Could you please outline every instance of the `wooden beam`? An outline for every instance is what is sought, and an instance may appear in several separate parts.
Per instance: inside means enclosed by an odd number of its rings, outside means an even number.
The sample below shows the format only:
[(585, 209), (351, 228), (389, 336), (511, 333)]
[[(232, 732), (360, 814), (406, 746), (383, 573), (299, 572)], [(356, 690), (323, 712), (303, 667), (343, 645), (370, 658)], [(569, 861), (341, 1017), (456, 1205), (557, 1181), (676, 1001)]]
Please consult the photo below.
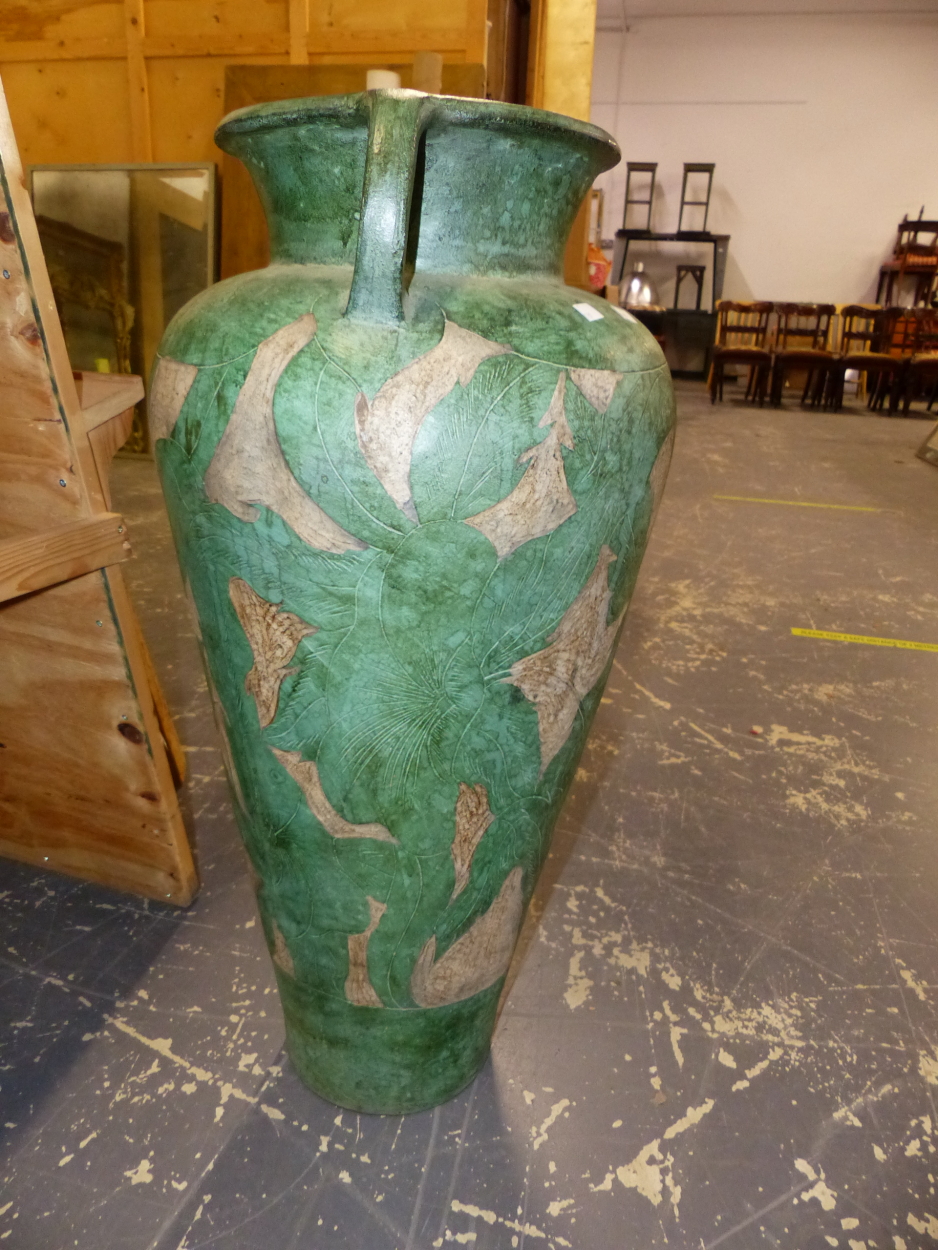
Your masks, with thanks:
[(414, 54), (412, 83), (413, 89), (439, 95), (442, 91), (443, 58), (441, 54), (434, 52), (419, 51)]
[(132, 152), (132, 161), (148, 163), (153, 161), (153, 153), (149, 91), (144, 49), (144, 0), (124, 0), (128, 86), (129, 90)]
[(293, 65), (305, 65), (309, 63), (309, 0), (289, 0), (289, 62)]
[(534, 107), (542, 107), (543, 91), (545, 12), (547, 0), (531, 0), (529, 23), (529, 39), (525, 104)]
[[(596, 19), (597, 0), (539, 0), (536, 28), (538, 45), (535, 49), (535, 98), (531, 101), (538, 107), (584, 120), (589, 120)], [(532, 22), (532, 34), (536, 26)]]
[(144, 386), (141, 378), (134, 375), (84, 373), (82, 377), (82, 413), (86, 430), (90, 431), (119, 414), (132, 407), (144, 397)]
[(463, 39), (467, 60), (480, 63), (488, 67), (489, 24), (488, 19), (488, 0), (467, 0), (467, 21)]
[(84, 38), (49, 40), (0, 40), (0, 64), (44, 61), (122, 59), (127, 56), (127, 43), (125, 38)]
[[(536, 0), (532, 10), (528, 90), (530, 103), (539, 108), (585, 120), (590, 118), (591, 94), (597, 0)], [(587, 257), (589, 218), (587, 197), (576, 216), (567, 244), (564, 263), (565, 282), (589, 290)]]
[(129, 559), (132, 553), (122, 516), (114, 513), (100, 513), (93, 516), (79, 519), (35, 535), (0, 541), (0, 603)]
[[(409, 58), (415, 50), (435, 51), (450, 55), (452, 59), (474, 61), (482, 58), (468, 55), (466, 28), (402, 32), (338, 33), (322, 28), (312, 28), (307, 41), (307, 51), (313, 56), (340, 55), (360, 60), (363, 55), (385, 59), (392, 56)], [(290, 58), (291, 38), (287, 32), (220, 32), (210, 40), (202, 35), (174, 35), (142, 36), (139, 47), (143, 59), (272, 57)], [(130, 37), (123, 39), (114, 38), (62, 40), (0, 40), (0, 64), (55, 61), (121, 60), (128, 56)], [(124, 0), (126, 4), (142, 4), (142, 0)], [(473, 47), (479, 42), (473, 38)]]

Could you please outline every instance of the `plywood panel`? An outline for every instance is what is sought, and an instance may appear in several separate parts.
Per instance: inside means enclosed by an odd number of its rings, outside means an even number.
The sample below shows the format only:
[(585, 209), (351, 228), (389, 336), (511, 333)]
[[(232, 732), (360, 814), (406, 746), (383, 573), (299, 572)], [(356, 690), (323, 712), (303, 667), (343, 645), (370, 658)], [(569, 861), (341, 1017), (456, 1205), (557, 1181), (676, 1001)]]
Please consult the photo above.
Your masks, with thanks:
[[(204, 47), (234, 37), (246, 42), (259, 35), (275, 36), (283, 39), (285, 48), (288, 44), (288, 0), (147, 0), (146, 5), (148, 35), (154, 39), (184, 36), (201, 41)], [(387, 7), (395, 7), (396, 0)]]
[[(415, 51), (435, 51), (449, 64), (484, 65), (488, 49), (487, 20), (489, 0), (133, 0), (137, 26), (126, 25), (126, 0), (29, 0), (0, 0), (0, 61), (24, 159), (29, 163), (118, 163), (144, 157), (151, 149), (155, 160), (171, 162), (217, 160), (211, 136), (223, 113), (224, 69), (235, 64), (287, 65), (304, 61), (321, 66), (403, 66), (406, 82)], [(308, 3), (309, 17), (305, 53), (298, 32)], [(458, 94), (484, 94), (484, 85), (451, 88)]]
[(25, 164), (54, 163), (120, 163), (132, 160), (132, 150), (126, 63), (121, 60), (87, 62), (67, 61), (0, 65), (22, 158)]
[(31, 0), (27, 3), (10, 3), (6, 1), (0, 7), (0, 39), (15, 41), (37, 41), (68, 42), (88, 38), (121, 40), (123, 32), (123, 0), (100, 0), (96, 3), (89, 3), (85, 0)]
[(224, 85), (226, 61), (218, 58), (186, 59), (152, 59), (148, 64), (154, 150), (154, 160), (166, 162), (211, 162), (220, 160), (220, 154), (213, 141), (214, 130), (224, 113)]
[(466, 32), (471, 0), (450, 0), (446, 4), (435, 0), (369, 0), (332, 0), (311, 7), (310, 22), (311, 49), (316, 49), (320, 40), (341, 38), (347, 41), (376, 40), (389, 36), (421, 39), (432, 32), (438, 35), (458, 31), (460, 46), (466, 47)]
[(133, 684), (128, 682), (124, 643), (109, 603), (109, 589), (120, 574), (91, 574), (0, 606), (0, 854), (152, 897), (184, 902), (193, 894), (194, 878), (165, 755), (152, 707), (148, 716)]

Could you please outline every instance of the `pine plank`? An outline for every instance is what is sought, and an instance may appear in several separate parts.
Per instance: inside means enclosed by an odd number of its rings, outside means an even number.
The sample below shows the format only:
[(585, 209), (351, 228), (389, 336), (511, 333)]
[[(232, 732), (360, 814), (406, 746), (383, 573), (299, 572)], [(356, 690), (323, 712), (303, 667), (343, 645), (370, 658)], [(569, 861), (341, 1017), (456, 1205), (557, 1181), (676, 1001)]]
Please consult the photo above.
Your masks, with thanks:
[(133, 554), (123, 519), (118, 513), (106, 512), (78, 519), (37, 534), (0, 541), (0, 603), (125, 560)]

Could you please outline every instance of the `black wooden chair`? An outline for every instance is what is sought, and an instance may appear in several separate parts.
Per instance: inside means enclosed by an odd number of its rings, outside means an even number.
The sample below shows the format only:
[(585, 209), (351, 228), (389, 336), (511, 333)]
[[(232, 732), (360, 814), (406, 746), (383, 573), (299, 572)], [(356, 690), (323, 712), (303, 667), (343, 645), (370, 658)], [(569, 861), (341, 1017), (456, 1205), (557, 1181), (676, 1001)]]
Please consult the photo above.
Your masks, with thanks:
[(893, 307), (886, 310), (887, 316), (882, 350), (888, 353), (896, 362), (896, 369), (888, 380), (884, 375), (879, 377), (869, 403), (870, 409), (882, 411), (888, 399), (888, 413), (893, 416), (898, 412), (907, 388), (910, 362), (917, 351), (921, 336), (920, 329), (922, 316), (926, 310), (915, 308)]
[(907, 416), (913, 399), (928, 396), (927, 408), (929, 412), (938, 394), (938, 311), (928, 308), (914, 309), (917, 331), (913, 353), (908, 361), (903, 380), (903, 414)]
[(772, 366), (771, 403), (777, 407), (781, 405), (783, 388), (787, 374), (794, 371), (805, 371), (807, 375), (801, 401), (805, 403), (811, 394), (823, 394), (823, 382), (835, 357), (827, 346), (831, 319), (837, 310), (833, 304), (777, 303), (775, 309), (778, 319), (776, 343)]
[(890, 354), (887, 348), (891, 342), (896, 321), (902, 309), (882, 309), (861, 305), (847, 305), (841, 309), (842, 326), (840, 352), (830, 365), (822, 395), (824, 408), (839, 412), (843, 406), (845, 375), (849, 370), (865, 375), (868, 407), (873, 408), (876, 399), (890, 393), (904, 370), (901, 357)]
[(741, 302), (720, 300), (715, 307), (718, 315), (716, 342), (712, 355), (709, 383), (711, 404), (723, 399), (724, 371), (726, 365), (739, 364), (747, 366), (749, 370), (745, 399), (763, 406), (765, 398), (771, 365), (771, 352), (765, 347), (769, 317), (773, 310), (772, 302)]

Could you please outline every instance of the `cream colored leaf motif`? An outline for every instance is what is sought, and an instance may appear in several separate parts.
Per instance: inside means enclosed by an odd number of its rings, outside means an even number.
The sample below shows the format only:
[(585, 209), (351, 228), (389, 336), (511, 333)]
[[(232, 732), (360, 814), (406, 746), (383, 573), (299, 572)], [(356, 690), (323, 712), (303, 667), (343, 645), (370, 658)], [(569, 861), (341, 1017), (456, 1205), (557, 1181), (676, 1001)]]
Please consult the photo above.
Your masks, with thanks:
[(565, 374), (561, 373), (548, 409), (538, 426), (550, 426), (550, 433), (542, 442), (522, 453), (519, 463), (530, 462), (518, 485), (501, 501), (480, 513), (467, 519), (467, 523), (482, 532), (495, 546), (499, 559), (504, 559), (524, 543), (552, 532), (577, 511), (577, 506), (566, 479), (561, 447), (574, 449), (574, 440), (564, 413)]
[(282, 933), (277, 924), (273, 921), (272, 930), (274, 942), (274, 948), (271, 954), (273, 962), (291, 977), (295, 977), (295, 968), (293, 958)]
[(152, 441), (167, 438), (171, 435), (192, 385), (198, 373), (198, 366), (183, 363), (168, 357), (158, 357), (147, 400), (147, 420)]
[(413, 999), (421, 1008), (437, 1007), (467, 999), (494, 984), (508, 970), (522, 917), (522, 868), (516, 867), (508, 874), (497, 897), (487, 911), (436, 960), (436, 935), (424, 945), (413, 969), (410, 986)]
[(580, 593), (567, 610), (543, 650), (516, 661), (505, 681), (516, 686), (536, 708), (541, 748), (541, 776), (569, 737), (582, 699), (591, 691), (605, 669), (626, 609), (610, 624), (606, 624), (611, 594), (608, 585), (607, 567), (617, 558), (604, 544), (591, 574)]
[(382, 1008), (384, 1005), (374, 989), (370, 979), (367, 962), (368, 945), (371, 937), (387, 909), (385, 904), (368, 895), (370, 918), (369, 925), (362, 933), (348, 935), (349, 972), (344, 987), (346, 999), (355, 1006)]
[(584, 397), (600, 414), (607, 411), (617, 385), (624, 375), (621, 373), (608, 370), (578, 368), (569, 370), (570, 378)]
[(367, 464), (395, 503), (410, 520), (418, 520), (411, 493), (410, 474), (413, 444), (422, 421), (457, 385), (468, 386), (480, 364), (487, 358), (511, 352), (511, 347), (492, 342), (447, 320), (440, 342), (432, 349), (414, 360), (385, 382), (370, 403), (364, 393), (359, 393), (355, 405), (355, 420), (358, 442)]
[(287, 365), (315, 337), (317, 322), (311, 313), (281, 328), (260, 344), (205, 476), (205, 488), (209, 501), (222, 505), (244, 522), (256, 522), (260, 505), (278, 514), (302, 541), (317, 549), (335, 554), (366, 549), (366, 545), (343, 529), (306, 494), (288, 466), (276, 432), (273, 405), (277, 385)]
[(229, 582), (229, 596), (254, 655), (254, 665), (247, 675), (244, 683), (246, 691), (255, 698), (260, 726), (264, 729), (272, 723), (276, 715), (281, 684), (286, 677), (297, 672), (297, 668), (288, 667), (301, 640), (318, 632), (318, 627), (304, 621), (293, 613), (284, 611), (279, 604), (270, 603), (257, 594), (248, 583), (237, 577), (232, 577)]
[(343, 818), (332, 806), (322, 788), (317, 765), (312, 761), (303, 760), (299, 752), (283, 751), (272, 747), (273, 754), (300, 787), (312, 813), (333, 838), (367, 838), (397, 844), (397, 840), (384, 825), (376, 822), (372, 823), (353, 824)]
[(489, 807), (487, 788), (480, 784), (473, 786), (460, 782), (455, 809), (455, 835), (451, 848), (451, 853), (454, 865), (455, 883), (450, 902), (454, 900), (468, 884), (473, 856), (478, 845), (486, 831), (495, 819)]

